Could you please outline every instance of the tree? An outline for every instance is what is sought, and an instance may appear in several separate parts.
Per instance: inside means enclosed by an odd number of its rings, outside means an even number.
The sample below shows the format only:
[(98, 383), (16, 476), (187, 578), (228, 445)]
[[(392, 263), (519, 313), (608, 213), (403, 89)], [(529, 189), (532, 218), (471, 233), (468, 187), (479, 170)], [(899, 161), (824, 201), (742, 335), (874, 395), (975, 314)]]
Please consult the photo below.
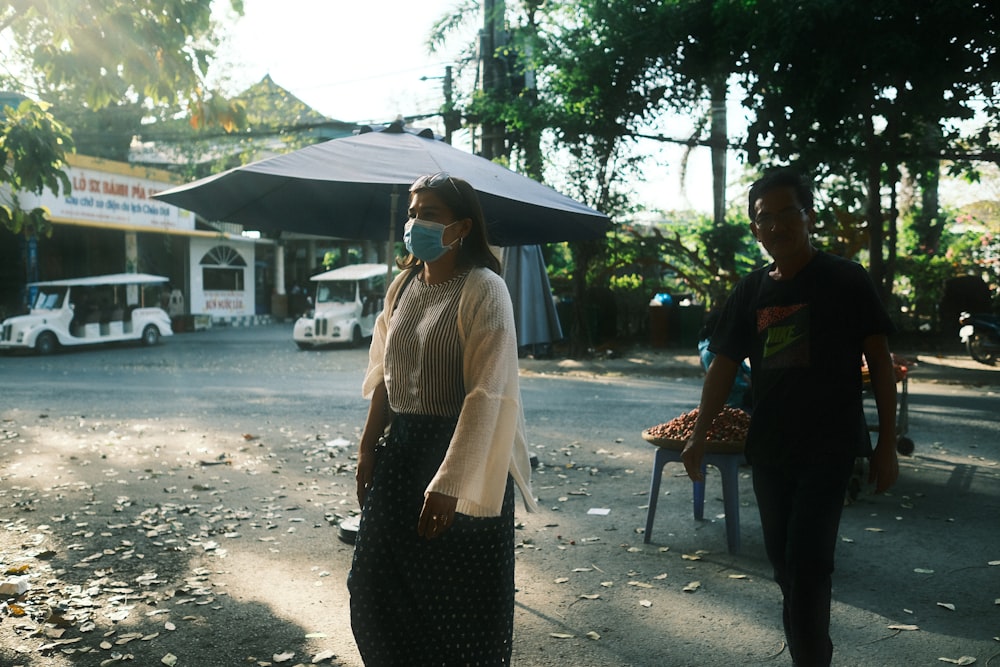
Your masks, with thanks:
[[(171, 113), (183, 107), (194, 125), (236, 126), (241, 108), (208, 91), (204, 78), (215, 49), (210, 0), (13, 0), (0, 10), (0, 31), (10, 31), (12, 49), (2, 55), (12, 74), (0, 77), (3, 86), (37, 100), (36, 108), (16, 111), (28, 124), (19, 126), (25, 134), (16, 142), (21, 145), (34, 144), (37, 149), (28, 159), (43, 188), (66, 180), (61, 170), (63, 154), (70, 146), (64, 129), (68, 119), (85, 129), (114, 127), (122, 139), (132, 140), (126, 128), (137, 124), (142, 116)], [(0, 184), (25, 185), (18, 175), (6, 168), (0, 171)], [(242, 15), (242, 0), (229, 0), (234, 11)], [(17, 215), (8, 215), (2, 222), (12, 228)], [(120, 159), (120, 143), (111, 147), (111, 153)], [(18, 228), (25, 233), (42, 229), (37, 226)]]
[[(999, 159), (991, 130), (996, 131), (1000, 98), (995, 81), (999, 55), (994, 45), (1000, 28), (1000, 7), (986, 0), (878, 0), (874, 2), (820, 0), (792, 5), (775, 0), (755, 0), (747, 37), (748, 55), (739, 68), (747, 94), (744, 104), (755, 111), (746, 147), (751, 163), (796, 163), (822, 177), (836, 175), (859, 190), (856, 202), (843, 202), (845, 206), (863, 205), (869, 239), (869, 267), (886, 298), (892, 288), (896, 221), (893, 209), (882, 200), (895, 194), (901, 164), (911, 164), (918, 173), (935, 172), (940, 159), (954, 159), (959, 168), (969, 169), (972, 159)], [(986, 121), (970, 130), (962, 127), (978, 117)], [(852, 35), (848, 47), (843, 36)]]
[(52, 117), (43, 106), (24, 100), (16, 110), (8, 106), (3, 111), (0, 124), (0, 184), (9, 185), (9, 191), (4, 198), (4, 190), (0, 188), (0, 224), (15, 233), (30, 237), (49, 232), (51, 225), (47, 222), (45, 209), (40, 208), (25, 210), (20, 207), (18, 193), (25, 192), (40, 194), (47, 188), (57, 195), (61, 191), (69, 193), (72, 187), (62, 168), (65, 164), (65, 156), (72, 148), (72, 140), (68, 130)]

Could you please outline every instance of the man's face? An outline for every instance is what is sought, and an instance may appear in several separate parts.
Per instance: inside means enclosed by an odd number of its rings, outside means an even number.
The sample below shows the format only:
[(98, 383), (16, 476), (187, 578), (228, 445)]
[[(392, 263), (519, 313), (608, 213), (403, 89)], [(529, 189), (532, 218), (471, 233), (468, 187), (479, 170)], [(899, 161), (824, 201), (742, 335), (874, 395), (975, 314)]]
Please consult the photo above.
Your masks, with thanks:
[(782, 187), (769, 190), (754, 202), (755, 218), (751, 223), (751, 232), (775, 261), (782, 261), (798, 257), (807, 258), (811, 253), (809, 235), (815, 221), (815, 213), (799, 202), (793, 188)]

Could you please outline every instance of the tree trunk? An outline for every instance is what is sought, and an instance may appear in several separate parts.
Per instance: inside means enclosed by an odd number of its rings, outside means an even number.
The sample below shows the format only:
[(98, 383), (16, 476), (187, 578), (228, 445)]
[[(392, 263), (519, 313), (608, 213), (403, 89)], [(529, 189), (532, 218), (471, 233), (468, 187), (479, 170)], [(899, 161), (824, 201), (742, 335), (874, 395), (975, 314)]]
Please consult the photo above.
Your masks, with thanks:
[(727, 125), (726, 92), (726, 82), (724, 78), (714, 82), (711, 86), (711, 129), (710, 134), (711, 156), (713, 191), (713, 221), (716, 226), (721, 226), (725, 224), (726, 193), (726, 180), (727, 172), (726, 168), (728, 136)]
[(867, 191), (866, 216), (869, 232), (869, 271), (881, 298), (884, 304), (888, 295), (885, 284), (885, 264), (883, 256), (884, 230), (880, 198), (880, 163), (873, 160), (868, 166), (867, 181), (866, 185)]

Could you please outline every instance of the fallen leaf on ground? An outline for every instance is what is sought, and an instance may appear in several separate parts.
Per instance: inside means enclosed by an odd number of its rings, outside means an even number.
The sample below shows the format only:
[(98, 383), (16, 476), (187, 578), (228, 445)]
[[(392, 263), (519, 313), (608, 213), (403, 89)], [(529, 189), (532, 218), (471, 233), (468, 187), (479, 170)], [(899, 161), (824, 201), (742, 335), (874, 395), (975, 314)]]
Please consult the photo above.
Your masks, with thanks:
[(948, 663), (952, 664), (961, 665), (967, 666), (976, 663), (976, 658), (971, 656), (962, 656), (961, 658), (955, 659), (943, 657), (938, 658), (939, 661)]
[(317, 664), (327, 660), (331, 660), (336, 657), (335, 653), (331, 650), (327, 650), (316, 654), (311, 660), (311, 664)]
[(892, 625), (888, 625), (888, 629), (902, 631), (916, 631), (920, 629), (917, 625), (897, 624)]
[(585, 635), (590, 639), (595, 640), (599, 640), (601, 637), (598, 633), (594, 631), (590, 631)]
[(937, 605), (944, 608), (948, 609), (954, 612), (956, 608), (954, 604), (950, 603), (948, 603), (938, 602)]
[(595, 600), (600, 598), (600, 594), (582, 594), (578, 597), (581, 599), (591, 600)]
[(685, 592), (694, 592), (699, 589), (701, 585), (700, 581), (694, 581), (685, 586), (682, 590)]
[(650, 608), (652, 606), (652, 602), (650, 600), (642, 599), (644, 600), (640, 600), (639, 604), (644, 607), (646, 608)]
[(565, 633), (550, 633), (550, 638), (563, 639), (569, 639), (574, 638), (574, 635)]

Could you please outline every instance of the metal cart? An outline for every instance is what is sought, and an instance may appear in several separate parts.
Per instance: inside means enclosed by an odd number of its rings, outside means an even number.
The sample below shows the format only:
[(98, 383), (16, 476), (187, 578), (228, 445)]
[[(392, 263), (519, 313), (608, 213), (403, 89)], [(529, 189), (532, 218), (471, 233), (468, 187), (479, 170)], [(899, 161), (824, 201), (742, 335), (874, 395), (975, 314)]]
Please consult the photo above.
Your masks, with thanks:
[[(916, 363), (893, 355), (893, 364), (896, 382), (899, 386), (897, 390), (897, 401), (896, 448), (898, 453), (905, 456), (911, 456), (915, 447), (914, 442), (908, 436), (909, 421), (908, 410), (908, 377), (909, 371)], [(867, 459), (857, 458), (852, 476), (849, 482), (845, 503), (850, 504), (856, 500), (867, 477)], [(872, 395), (869, 372), (863, 361), (862, 366), (863, 392), (867, 398)], [(877, 423), (877, 416), (869, 418), (869, 409), (870, 405), (866, 405), (866, 419), (869, 424)], [(869, 425), (868, 430), (872, 433), (878, 433), (878, 426)]]
[[(913, 441), (908, 436), (909, 421), (908, 416), (908, 376), (910, 368), (915, 367), (916, 363), (892, 354), (896, 382), (899, 387), (897, 391), (897, 422), (896, 426), (897, 448), (898, 453), (908, 457), (913, 453), (915, 446)], [(871, 394), (870, 376), (867, 367), (863, 362), (862, 367), (863, 391), (867, 394)], [(878, 426), (869, 426), (869, 432), (878, 433)], [(877, 419), (870, 421), (877, 423)]]

